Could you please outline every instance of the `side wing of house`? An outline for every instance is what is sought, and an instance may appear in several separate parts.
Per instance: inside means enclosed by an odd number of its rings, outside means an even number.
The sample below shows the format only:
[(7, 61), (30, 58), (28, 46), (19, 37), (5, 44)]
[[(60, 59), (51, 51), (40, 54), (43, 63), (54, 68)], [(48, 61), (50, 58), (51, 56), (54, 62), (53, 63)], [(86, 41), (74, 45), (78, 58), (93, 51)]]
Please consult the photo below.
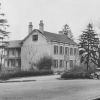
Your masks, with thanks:
[(37, 69), (35, 65), (42, 57), (46, 56), (50, 56), (51, 54), (51, 50), (49, 49), (51, 49), (49, 44), (47, 42), (46, 38), (38, 31), (33, 31), (33, 32), (23, 43), (21, 50), (21, 66), (22, 64), (21, 69), (24, 70), (31, 70), (31, 68), (36, 69)]
[(9, 48), (5, 49), (5, 56), (6, 54), (5, 59), (5, 67), (9, 69), (11, 68), (12, 69), (20, 69), (21, 65), (21, 64), (20, 60), (21, 62), (20, 54), (20, 48)]
[(78, 46), (76, 45), (66, 44), (62, 43), (54, 42), (49, 43), (51, 44), (50, 48), (51, 46), (51, 55), (53, 59), (53, 67), (52, 68), (54, 72), (68, 70), (72, 69), (74, 66), (79, 65), (79, 61)]
[(16, 40), (12, 41), (9, 41), (5, 49), (4, 50), (4, 67), (3, 65), (2, 70), (15, 71), (19, 71), (21, 68), (21, 55), (20, 57), (21, 53), (21, 45), (20, 44), (21, 40)]

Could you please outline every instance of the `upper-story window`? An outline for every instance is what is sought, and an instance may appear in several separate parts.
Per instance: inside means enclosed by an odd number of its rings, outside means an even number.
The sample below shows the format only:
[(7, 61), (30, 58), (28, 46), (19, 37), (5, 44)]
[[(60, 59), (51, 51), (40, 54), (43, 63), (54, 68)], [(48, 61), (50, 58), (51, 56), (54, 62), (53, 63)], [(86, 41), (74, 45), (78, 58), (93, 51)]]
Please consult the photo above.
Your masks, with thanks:
[(67, 47), (65, 47), (65, 55), (68, 55), (69, 53), (69, 48)]
[(12, 54), (14, 57), (15, 53), (15, 50), (12, 50)]
[(54, 54), (58, 54), (58, 46), (54, 45)]
[(7, 50), (7, 56), (9, 56), (9, 50)]
[(7, 66), (9, 66), (9, 59), (7, 62)]
[(19, 50), (18, 52), (18, 57), (22, 56), (21, 55), (21, 52)]
[(74, 55), (78, 54), (77, 53), (77, 49), (75, 47), (74, 49)]
[(76, 55), (79, 55), (79, 51), (77, 47), (76, 51)]
[(21, 55), (21, 48), (18, 48), (17, 51), (17, 56), (20, 57)]
[(32, 38), (33, 41), (37, 41), (38, 39), (38, 35), (33, 35)]
[(73, 48), (70, 48), (70, 55), (73, 55)]
[(64, 54), (64, 47), (62, 46), (60, 46), (60, 54)]

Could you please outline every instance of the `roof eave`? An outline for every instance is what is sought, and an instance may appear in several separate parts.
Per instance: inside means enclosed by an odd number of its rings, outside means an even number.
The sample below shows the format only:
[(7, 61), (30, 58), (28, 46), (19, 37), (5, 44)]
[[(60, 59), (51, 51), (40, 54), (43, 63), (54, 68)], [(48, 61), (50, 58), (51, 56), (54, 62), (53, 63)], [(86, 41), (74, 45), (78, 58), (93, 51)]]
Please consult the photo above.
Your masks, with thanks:
[(51, 40), (51, 42), (55, 42), (60, 43), (72, 45), (78, 45), (76, 43), (72, 43), (64, 42), (59, 41)]

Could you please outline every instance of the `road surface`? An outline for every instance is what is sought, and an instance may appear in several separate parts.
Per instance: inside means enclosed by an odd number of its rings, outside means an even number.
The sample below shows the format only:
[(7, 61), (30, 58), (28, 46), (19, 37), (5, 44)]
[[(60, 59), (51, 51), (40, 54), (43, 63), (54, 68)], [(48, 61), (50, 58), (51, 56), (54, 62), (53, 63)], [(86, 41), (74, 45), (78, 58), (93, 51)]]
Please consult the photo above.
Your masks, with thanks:
[(79, 79), (80, 80), (57, 80), (55, 76), (54, 78), (49, 76), (50, 77), (46, 77), (40, 78), (40, 81), (37, 77), (38, 80), (34, 81), (24, 82), (18, 82), (4, 83), (0, 83), (0, 100), (93, 100), (93, 98), (97, 98), (100, 97), (100, 80), (85, 80), (87, 79), (83, 80)]

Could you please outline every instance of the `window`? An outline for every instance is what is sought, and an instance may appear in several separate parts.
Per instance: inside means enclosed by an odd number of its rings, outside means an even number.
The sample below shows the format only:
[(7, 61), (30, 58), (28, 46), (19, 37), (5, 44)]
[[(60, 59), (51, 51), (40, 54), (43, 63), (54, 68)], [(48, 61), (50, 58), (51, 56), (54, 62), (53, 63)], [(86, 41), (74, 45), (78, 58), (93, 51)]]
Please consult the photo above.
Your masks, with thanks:
[(58, 66), (58, 60), (54, 60), (54, 67), (57, 68)]
[(60, 46), (60, 54), (64, 54), (64, 47)]
[(9, 61), (8, 59), (7, 64), (9, 67)]
[(64, 61), (62, 60), (60, 60), (60, 67), (64, 67)]
[(16, 51), (12, 50), (12, 54), (14, 57), (15, 53), (15, 52)]
[(22, 56), (21, 55), (21, 52), (19, 50), (18, 52), (18, 57)]
[(22, 66), (21, 65), (21, 60), (18, 60), (18, 67)]
[(73, 60), (70, 60), (70, 67), (72, 70), (73, 66)]
[(65, 55), (68, 55), (69, 53), (69, 48), (67, 47), (65, 47)]
[(33, 41), (37, 41), (38, 39), (38, 35), (33, 35), (32, 38)]
[(54, 46), (54, 54), (58, 54), (58, 46)]
[(11, 66), (13, 66), (14, 68), (15, 64), (15, 60), (12, 60), (11, 62)]
[(74, 48), (74, 55), (76, 55), (77, 51), (76, 52), (76, 48)]
[(67, 66), (68, 62), (66, 60), (66, 68), (67, 70)]
[(64, 47), (62, 47), (62, 54), (64, 54)]
[(9, 56), (9, 50), (7, 50), (7, 56)]
[(77, 47), (76, 51), (76, 55), (79, 55), (79, 51)]
[(74, 61), (74, 65), (78, 64), (77, 63), (76, 58)]
[(73, 48), (70, 48), (70, 55), (73, 55)]

